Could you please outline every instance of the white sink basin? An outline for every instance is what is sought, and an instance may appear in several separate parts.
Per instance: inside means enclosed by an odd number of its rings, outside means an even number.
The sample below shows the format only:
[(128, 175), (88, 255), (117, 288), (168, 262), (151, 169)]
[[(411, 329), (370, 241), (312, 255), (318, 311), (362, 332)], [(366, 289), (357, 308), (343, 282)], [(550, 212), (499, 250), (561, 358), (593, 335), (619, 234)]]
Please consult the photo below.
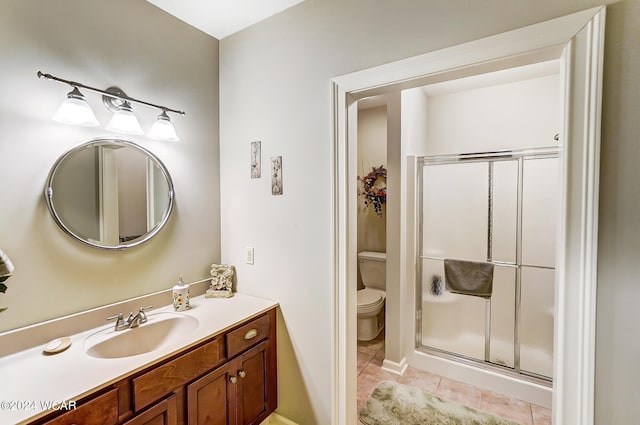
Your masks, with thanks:
[(197, 329), (199, 323), (196, 318), (178, 313), (162, 312), (148, 315), (148, 321), (136, 328), (116, 331), (112, 327), (97, 332), (87, 337), (84, 342), (84, 347), (87, 354), (93, 357), (102, 358), (119, 358), (133, 356), (154, 351), (174, 345), (182, 341), (192, 332)]

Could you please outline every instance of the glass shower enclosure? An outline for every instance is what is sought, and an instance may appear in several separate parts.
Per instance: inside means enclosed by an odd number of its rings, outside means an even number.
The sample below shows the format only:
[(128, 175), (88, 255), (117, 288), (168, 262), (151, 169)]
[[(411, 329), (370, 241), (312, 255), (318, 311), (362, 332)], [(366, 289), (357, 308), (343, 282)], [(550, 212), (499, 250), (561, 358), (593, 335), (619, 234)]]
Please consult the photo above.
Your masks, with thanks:
[[(431, 354), (471, 363), (536, 380), (551, 381), (553, 373), (554, 301), (556, 230), (559, 197), (559, 147), (551, 147), (493, 152), (419, 157), (417, 169), (417, 214), (418, 226), (417, 245), (416, 348)], [(448, 292), (444, 269), (444, 259), (492, 263), (493, 267), (493, 287), (490, 298)]]

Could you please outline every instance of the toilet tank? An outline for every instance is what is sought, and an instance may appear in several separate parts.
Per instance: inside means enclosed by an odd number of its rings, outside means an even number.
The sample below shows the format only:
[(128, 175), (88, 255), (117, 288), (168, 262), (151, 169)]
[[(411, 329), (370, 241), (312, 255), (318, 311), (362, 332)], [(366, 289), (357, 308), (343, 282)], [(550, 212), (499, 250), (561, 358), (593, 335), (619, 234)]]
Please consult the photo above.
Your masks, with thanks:
[(386, 288), (386, 253), (382, 252), (363, 251), (358, 254), (358, 264), (362, 280), (365, 287), (380, 289), (385, 290)]

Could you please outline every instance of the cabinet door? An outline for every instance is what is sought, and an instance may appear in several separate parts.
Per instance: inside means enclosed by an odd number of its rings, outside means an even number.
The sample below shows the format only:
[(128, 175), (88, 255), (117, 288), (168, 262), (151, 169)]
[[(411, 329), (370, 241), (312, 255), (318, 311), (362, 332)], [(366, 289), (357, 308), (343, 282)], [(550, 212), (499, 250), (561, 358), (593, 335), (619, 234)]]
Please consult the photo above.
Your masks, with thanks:
[(177, 409), (176, 396), (174, 395), (164, 400), (159, 402), (124, 424), (125, 425), (177, 425)]
[(234, 425), (235, 397), (235, 385), (231, 381), (236, 379), (234, 372), (233, 361), (214, 370), (191, 384), (187, 388), (188, 420), (188, 425)]
[(79, 405), (77, 409), (71, 410), (51, 420), (44, 422), (44, 425), (73, 425), (77, 424), (86, 425), (116, 425), (118, 421), (118, 389), (114, 388), (105, 393), (85, 402)]
[(260, 344), (237, 358), (235, 362), (237, 370), (236, 374), (238, 378), (236, 391), (237, 401), (237, 424), (242, 425), (259, 424), (262, 420), (266, 418), (269, 407), (269, 400), (271, 396), (269, 389), (269, 359), (268, 355), (269, 341)]

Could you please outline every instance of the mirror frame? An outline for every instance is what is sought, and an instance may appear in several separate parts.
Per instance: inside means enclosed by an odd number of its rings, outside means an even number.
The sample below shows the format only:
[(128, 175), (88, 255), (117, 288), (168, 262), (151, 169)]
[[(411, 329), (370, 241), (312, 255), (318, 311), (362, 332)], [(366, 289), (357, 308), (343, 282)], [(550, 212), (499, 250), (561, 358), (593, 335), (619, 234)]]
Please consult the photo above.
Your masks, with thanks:
[[(149, 240), (159, 232), (165, 225), (169, 219), (174, 208), (175, 200), (175, 195), (173, 182), (169, 173), (165, 165), (158, 157), (148, 150), (133, 142), (117, 137), (99, 137), (79, 144), (66, 151), (56, 160), (51, 169), (48, 176), (44, 194), (47, 206), (50, 213), (56, 224), (68, 235), (72, 238), (88, 246), (108, 250), (121, 250), (137, 246)], [(109, 143), (133, 148), (143, 153), (153, 160), (161, 171), (167, 182), (169, 202), (167, 209), (162, 219), (153, 229), (142, 236), (131, 241), (114, 245), (104, 245), (93, 242), (81, 237), (69, 228), (62, 220), (56, 210), (53, 200), (54, 193), (53, 188), (53, 179), (61, 164), (72, 154), (80, 150), (95, 146), (104, 145), (102, 144)]]

